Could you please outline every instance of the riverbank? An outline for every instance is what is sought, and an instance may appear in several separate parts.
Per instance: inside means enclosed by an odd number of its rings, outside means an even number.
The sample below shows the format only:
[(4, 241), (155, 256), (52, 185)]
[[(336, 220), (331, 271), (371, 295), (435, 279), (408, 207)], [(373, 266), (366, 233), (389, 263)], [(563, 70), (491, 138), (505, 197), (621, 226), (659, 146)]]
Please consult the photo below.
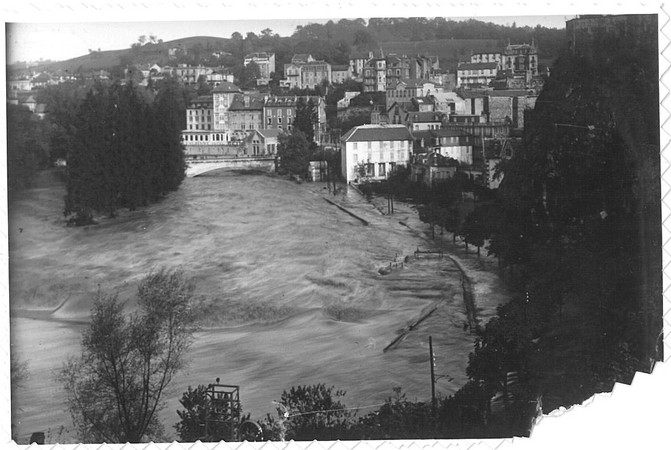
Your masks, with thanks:
[[(182, 267), (195, 281), (198, 295), (206, 299), (210, 324), (195, 335), (189, 369), (176, 377), (166, 394), (167, 406), (160, 416), (171, 439), (180, 397), (187, 387), (210, 383), (219, 376), (225, 383), (239, 385), (244, 408), (255, 420), (275, 411), (271, 402), (293, 386), (322, 383), (346, 390), (348, 407), (378, 404), (393, 394), (393, 388), (401, 386), (409, 399), (427, 399), (431, 395), (428, 380), (428, 336), (432, 336), (439, 369), (454, 378), (443, 377), (435, 386), (440, 395), (450, 395), (467, 381), (465, 369), (474, 336), (461, 327), (466, 320), (460, 279), (451, 260), (416, 259), (384, 276), (378, 272), (399, 255), (409, 255), (428, 243), (394, 218), (383, 216), (363, 199), (341, 191), (332, 199), (368, 222), (369, 226), (322, 199), (329, 193), (323, 184), (295, 183), (277, 176), (229, 171), (188, 178), (180, 189), (161, 202), (92, 227), (65, 227), (62, 214), (62, 185), (46, 186), (26, 193), (20, 202), (10, 205), (10, 305), (12, 309), (11, 326), (12, 350), (34, 375), (13, 395), (18, 437), (24, 441), (34, 432), (70, 428), (62, 392), (49, 376), (46, 384), (41, 374), (52, 374), (68, 356), (78, 354), (83, 324), (88, 321), (91, 297), (98, 288), (118, 295), (132, 312), (137, 281), (154, 267)], [(399, 332), (437, 304), (441, 306), (390, 353), (381, 351)], [(26, 318), (27, 310), (41, 310)]]

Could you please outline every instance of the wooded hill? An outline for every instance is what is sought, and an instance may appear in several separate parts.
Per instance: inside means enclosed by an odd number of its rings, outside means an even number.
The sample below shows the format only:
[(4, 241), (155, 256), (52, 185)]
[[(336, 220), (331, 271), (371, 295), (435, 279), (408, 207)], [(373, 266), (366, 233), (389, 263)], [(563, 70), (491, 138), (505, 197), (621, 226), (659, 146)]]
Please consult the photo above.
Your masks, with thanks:
[[(267, 51), (275, 53), (277, 71), (281, 72), (284, 64), (289, 62), (295, 53), (309, 53), (332, 64), (347, 64), (351, 53), (358, 51), (382, 50), (386, 53), (411, 54), (420, 53), (439, 56), (442, 69), (454, 70), (458, 62), (467, 60), (471, 52), (490, 51), (501, 51), (507, 43), (529, 43), (533, 40), (538, 45), (540, 62), (550, 65), (565, 43), (565, 30), (538, 26), (534, 28), (498, 25), (488, 22), (473, 20), (459, 22), (442, 18), (390, 18), (386, 19), (371, 19), (367, 22), (362, 19), (331, 21), (324, 24), (315, 23), (297, 27), (290, 37), (281, 37), (270, 29), (264, 29), (259, 35), (249, 31), (244, 36), (238, 32), (233, 33), (230, 38), (198, 36), (163, 42), (130, 45), (127, 49), (107, 51), (92, 51), (88, 54), (65, 61), (45, 64), (37, 70), (66, 70), (73, 72), (92, 70), (109, 70), (134, 64), (155, 63), (161, 65), (182, 63), (232, 67), (240, 65), (245, 54), (253, 52)], [(173, 60), (168, 59), (169, 48), (183, 48), (187, 52)]]

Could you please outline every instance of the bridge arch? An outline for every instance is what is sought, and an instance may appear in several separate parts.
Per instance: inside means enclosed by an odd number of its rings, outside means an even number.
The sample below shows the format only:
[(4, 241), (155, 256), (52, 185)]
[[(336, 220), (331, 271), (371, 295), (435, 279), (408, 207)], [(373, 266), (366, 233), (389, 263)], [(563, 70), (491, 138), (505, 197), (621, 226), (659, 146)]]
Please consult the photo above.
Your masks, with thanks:
[(265, 170), (271, 172), (275, 170), (275, 156), (265, 156), (263, 157), (242, 157), (219, 159), (189, 160), (187, 162), (186, 177), (195, 177), (211, 171), (224, 168), (243, 169), (252, 169)]

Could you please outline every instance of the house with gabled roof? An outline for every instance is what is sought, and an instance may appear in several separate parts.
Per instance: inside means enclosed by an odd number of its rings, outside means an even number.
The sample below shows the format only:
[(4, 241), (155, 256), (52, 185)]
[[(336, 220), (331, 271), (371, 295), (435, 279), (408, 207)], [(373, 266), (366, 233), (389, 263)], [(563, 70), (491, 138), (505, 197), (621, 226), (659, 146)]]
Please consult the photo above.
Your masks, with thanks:
[(412, 137), (408, 129), (403, 125), (379, 124), (377, 125), (362, 125), (353, 128), (341, 137), (341, 165), (342, 175), (347, 183), (365, 178), (375, 180), (384, 180), (399, 166), (405, 166), (409, 164), (412, 147)]
[(254, 129), (249, 134), (245, 142), (246, 154), (253, 156), (262, 156), (277, 155), (278, 137), (286, 131), (279, 129)]
[(412, 181), (422, 183), (428, 186), (432, 186), (440, 182), (454, 177), (459, 167), (459, 161), (439, 154), (435, 152), (415, 154), (412, 160), (410, 177)]

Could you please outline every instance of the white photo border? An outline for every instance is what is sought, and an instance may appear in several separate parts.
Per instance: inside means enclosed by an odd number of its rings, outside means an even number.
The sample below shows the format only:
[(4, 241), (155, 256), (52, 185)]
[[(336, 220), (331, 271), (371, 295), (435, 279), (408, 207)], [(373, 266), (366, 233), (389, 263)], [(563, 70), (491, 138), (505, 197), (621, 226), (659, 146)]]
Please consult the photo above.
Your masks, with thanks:
[[(661, 185), (662, 208), (664, 345), (665, 362), (657, 364), (652, 375), (637, 373), (631, 385), (616, 384), (612, 393), (599, 394), (567, 411), (558, 411), (542, 417), (529, 438), (478, 440), (421, 440), (308, 442), (162, 443), (111, 445), (45, 445), (40, 448), (63, 449), (154, 449), (186, 450), (263, 449), (267, 450), (292, 449), (430, 449), (587, 448), (659, 448), (659, 443), (671, 441), (668, 422), (668, 405), (671, 401), (671, 335), (671, 299), (668, 293), (671, 256), (669, 237), (671, 200), (668, 196), (671, 183), (668, 121), (669, 117), (669, 39), (666, 34), (670, 33), (668, 8), (660, 3), (625, 1), (613, 3), (603, 1), (577, 2), (473, 1), (467, 2), (416, 1), (324, 0), (320, 2), (287, 0), (261, 1), (203, 0), (194, 2), (187, 0), (94, 1), (61, 0), (56, 2), (47, 0), (3, 2), (0, 11), (5, 23), (20, 22), (42, 23), (67, 22), (190, 21), (220, 17), (224, 20), (265, 19), (302, 19), (374, 17), (511, 17), (538, 15), (564, 15), (568, 19), (579, 14), (658, 14), (659, 37)], [(8, 253), (6, 146), (6, 124), (0, 128), (0, 235), (0, 295), (5, 301), (0, 302), (0, 448), (28, 448), (11, 442), (10, 407)], [(2, 70), (0, 92), (6, 100), (6, 72)], [(0, 52), (6, 52), (6, 34), (3, 32)]]

